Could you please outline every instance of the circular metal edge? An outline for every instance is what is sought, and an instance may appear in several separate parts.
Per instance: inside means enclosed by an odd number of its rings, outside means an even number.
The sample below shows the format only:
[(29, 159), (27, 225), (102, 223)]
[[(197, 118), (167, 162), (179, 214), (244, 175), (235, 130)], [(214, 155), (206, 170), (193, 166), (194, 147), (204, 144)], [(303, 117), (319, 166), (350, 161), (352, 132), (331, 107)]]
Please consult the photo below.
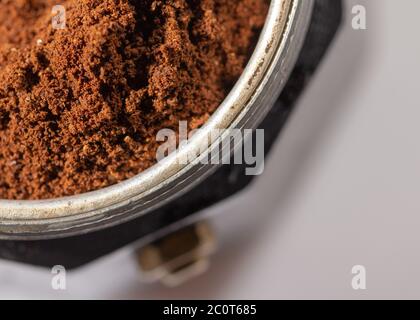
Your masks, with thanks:
[(199, 134), (195, 136), (184, 150), (176, 155), (169, 157), (138, 176), (113, 186), (81, 195), (51, 200), (35, 201), (18, 201), (0, 200), (0, 239), (30, 240), (56, 238), (86, 233), (101, 229), (133, 219), (162, 205), (192, 188), (217, 169), (217, 166), (192, 164), (181, 166), (177, 161), (177, 157), (182, 156), (198, 147), (199, 136), (217, 128), (225, 129), (242, 128), (255, 129), (275, 102), (283, 88), (292, 70), (304, 41), (312, 12), (313, 0), (272, 0), (269, 14), (258, 44), (251, 59), (238, 82), (224, 101)]

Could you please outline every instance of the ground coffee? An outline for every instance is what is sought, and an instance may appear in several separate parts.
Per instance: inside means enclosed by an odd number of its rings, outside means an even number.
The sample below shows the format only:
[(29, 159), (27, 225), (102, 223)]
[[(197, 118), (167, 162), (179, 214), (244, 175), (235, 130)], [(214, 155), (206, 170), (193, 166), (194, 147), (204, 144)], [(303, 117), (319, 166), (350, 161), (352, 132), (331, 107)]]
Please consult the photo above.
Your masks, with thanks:
[(263, 24), (268, 7), (267, 0), (61, 0), (60, 4), (66, 9), (66, 29), (54, 29), (51, 20), (51, 9), (58, 2), (50, 0), (0, 0), (0, 199), (41, 199), (78, 194), (107, 186), (131, 177), (154, 164), (157, 146), (156, 132), (162, 128), (176, 129), (180, 120), (187, 120), (191, 129), (201, 126), (218, 106), (242, 72), (257, 35)]

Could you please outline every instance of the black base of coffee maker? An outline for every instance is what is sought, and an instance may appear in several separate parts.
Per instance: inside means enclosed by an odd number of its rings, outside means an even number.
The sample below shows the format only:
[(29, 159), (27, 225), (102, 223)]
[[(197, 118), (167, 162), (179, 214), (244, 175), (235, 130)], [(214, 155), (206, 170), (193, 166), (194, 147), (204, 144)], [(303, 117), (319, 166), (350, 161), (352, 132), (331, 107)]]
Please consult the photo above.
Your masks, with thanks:
[[(245, 175), (245, 166), (237, 165), (225, 165), (195, 188), (168, 204), (139, 218), (123, 224), (103, 230), (87, 234), (60, 239), (33, 241), (0, 241), (0, 258), (35, 265), (50, 267), (57, 265), (63, 265), (68, 269), (76, 268), (86, 264), (98, 258), (174, 224), (179, 223), (193, 216), (202, 210), (215, 204), (233, 195), (248, 186), (252, 181), (254, 177)], [(313, 75), (333, 40), (342, 20), (342, 0), (316, 0), (312, 21), (305, 43), (293, 72), (281, 96), (259, 128), (265, 129), (265, 149), (268, 154), (288, 118), (301, 93)]]

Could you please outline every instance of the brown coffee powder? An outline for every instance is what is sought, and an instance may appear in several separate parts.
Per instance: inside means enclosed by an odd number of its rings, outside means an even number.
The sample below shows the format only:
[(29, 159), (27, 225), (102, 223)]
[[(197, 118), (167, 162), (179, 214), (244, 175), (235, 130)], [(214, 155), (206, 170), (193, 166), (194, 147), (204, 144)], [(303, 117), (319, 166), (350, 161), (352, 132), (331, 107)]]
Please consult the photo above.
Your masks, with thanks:
[(156, 133), (162, 128), (177, 128), (179, 120), (187, 120), (191, 129), (201, 126), (218, 106), (242, 72), (257, 35), (263, 24), (268, 7), (267, 0), (60, 0), (66, 11), (66, 29), (60, 30), (54, 29), (51, 22), (51, 9), (57, 2), (50, 0), (0, 0), (0, 199), (41, 199), (78, 194), (107, 186), (131, 177), (153, 165), (157, 148)]

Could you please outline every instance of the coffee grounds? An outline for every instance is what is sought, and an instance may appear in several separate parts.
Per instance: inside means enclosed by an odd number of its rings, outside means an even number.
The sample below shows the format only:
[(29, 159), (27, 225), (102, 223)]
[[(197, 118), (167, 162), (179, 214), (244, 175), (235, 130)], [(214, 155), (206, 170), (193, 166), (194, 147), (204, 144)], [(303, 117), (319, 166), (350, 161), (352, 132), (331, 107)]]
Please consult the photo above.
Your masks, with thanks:
[(241, 74), (266, 16), (268, 5), (266, 0), (76, 0), (59, 1), (66, 8), (66, 29), (60, 30), (54, 29), (51, 22), (51, 8), (58, 3), (52, 0), (0, 0), (0, 199), (44, 199), (77, 194), (105, 187), (134, 176), (153, 165), (157, 148), (156, 135), (161, 128), (177, 129), (179, 121), (187, 120), (191, 130), (200, 127), (216, 109)]

